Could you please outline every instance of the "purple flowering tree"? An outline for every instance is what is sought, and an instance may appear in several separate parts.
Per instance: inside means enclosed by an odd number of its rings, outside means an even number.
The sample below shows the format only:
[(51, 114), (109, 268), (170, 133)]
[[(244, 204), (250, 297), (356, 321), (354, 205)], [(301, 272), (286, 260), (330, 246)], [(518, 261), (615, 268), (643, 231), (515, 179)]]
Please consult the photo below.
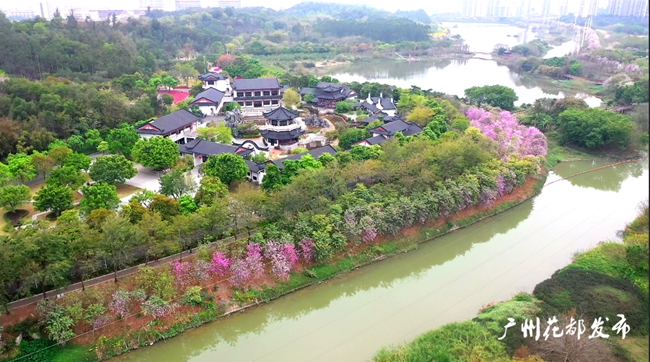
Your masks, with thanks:
[(232, 284), (236, 286), (241, 287), (245, 285), (249, 282), (251, 278), (251, 274), (248, 267), (247, 263), (243, 260), (235, 259), (230, 265), (231, 280)]
[(247, 251), (245, 261), (249, 269), (252, 280), (253, 279), (261, 278), (264, 274), (264, 267), (262, 253), (262, 247), (256, 243), (251, 244), (247, 245)]
[(230, 259), (226, 257), (225, 253), (221, 252), (215, 252), (212, 257), (210, 267), (210, 271), (220, 277), (224, 277), (227, 275), (230, 265)]
[(286, 257), (283, 244), (275, 241), (268, 241), (264, 248), (264, 254), (266, 258), (270, 261), (271, 265), (271, 269), (272, 273), (276, 275), (280, 279), (286, 279), (289, 275), (291, 268), (291, 263)]
[(114, 292), (111, 300), (109, 303), (109, 310), (120, 318), (124, 318), (129, 312), (129, 306), (131, 299), (131, 294), (125, 290), (119, 289)]
[(197, 283), (201, 283), (205, 282), (210, 279), (210, 275), (211, 265), (210, 263), (204, 260), (196, 260), (193, 265), (192, 270), (192, 277)]
[(298, 254), (294, 245), (292, 244), (284, 244), (283, 247), (282, 252), (284, 256), (289, 263), (291, 269), (292, 268), (293, 269), (298, 260)]
[(470, 121), (470, 126), (475, 127), (480, 130), (482, 134), (498, 142), (498, 151), (503, 160), (507, 160), (511, 155), (515, 155), (520, 158), (528, 155), (539, 156), (546, 156), (547, 152), (547, 141), (545, 136), (536, 127), (527, 127), (519, 124), (515, 116), (511, 113), (507, 111), (500, 112), (498, 117), (485, 110), (478, 108), (472, 108), (465, 112)]
[(190, 284), (192, 276), (192, 264), (189, 262), (183, 262), (177, 261), (171, 263), (172, 270), (174, 274), (177, 285), (182, 287)]
[(309, 238), (302, 239), (299, 244), (300, 252), (300, 253), (303, 259), (307, 262), (311, 262), (315, 259), (313, 259), (314, 244), (313, 240)]

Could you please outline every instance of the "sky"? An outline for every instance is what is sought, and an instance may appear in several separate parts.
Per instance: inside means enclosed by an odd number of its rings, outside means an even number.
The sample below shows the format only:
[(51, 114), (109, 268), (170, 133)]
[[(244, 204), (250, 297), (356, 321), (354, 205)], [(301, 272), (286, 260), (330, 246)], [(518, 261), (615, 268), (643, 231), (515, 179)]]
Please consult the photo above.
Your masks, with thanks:
[[(461, 10), (462, 0), (417, 0), (413, 1), (377, 0), (312, 0), (312, 1), (337, 3), (363, 4), (393, 12), (397, 10), (413, 10), (421, 8), (429, 14), (436, 12), (455, 12)], [(132, 9), (134, 4), (138, 4), (138, 0), (29, 0), (25, 0), (9, 5), (10, 0), (1, 0), (2, 4), (0, 8), (23, 8), (30, 7), (36, 10), (40, 1), (49, 2), (63, 8), (68, 6), (73, 7), (99, 9)], [(242, 6), (248, 6), (252, 7), (259, 6), (271, 7), (277, 10), (288, 8), (298, 3), (302, 2), (302, 0), (281, 0), (268, 2), (268, 0), (241, 0)], [(216, 7), (219, 0), (201, 0), (202, 7)], [(569, 0), (569, 3), (578, 6), (580, 0)], [(606, 5), (607, 0), (600, 0), (601, 6)], [(174, 0), (164, 0), (172, 4)], [(535, 2), (540, 2), (543, 0), (532, 0)]]

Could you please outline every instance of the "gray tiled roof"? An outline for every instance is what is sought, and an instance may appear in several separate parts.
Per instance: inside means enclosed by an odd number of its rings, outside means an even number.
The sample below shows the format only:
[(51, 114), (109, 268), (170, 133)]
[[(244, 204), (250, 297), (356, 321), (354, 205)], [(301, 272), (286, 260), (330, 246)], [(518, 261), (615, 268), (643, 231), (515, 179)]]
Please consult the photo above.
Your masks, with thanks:
[(225, 93), (218, 90), (214, 88), (209, 88), (204, 91), (200, 93), (196, 96), (194, 101), (190, 104), (196, 104), (199, 99), (204, 98), (212, 102), (216, 105), (220, 104), (225, 94)]
[(238, 91), (251, 90), (277, 89), (281, 89), (281, 87), (277, 78), (261, 78), (257, 79), (235, 79), (233, 86), (233, 89)]
[(247, 148), (239, 147), (207, 141), (198, 138), (183, 145), (179, 145), (179, 151), (184, 154), (196, 154), (209, 156), (210, 155), (215, 155), (227, 153), (232, 153), (240, 155), (243, 157), (253, 152), (253, 150)]
[(269, 120), (291, 120), (299, 116), (299, 113), (293, 111), (282, 106), (277, 108), (263, 114), (264, 117)]
[(200, 119), (201, 117), (194, 114), (185, 108), (163, 116), (146, 124), (156, 127), (159, 131), (145, 129), (141, 129), (146, 125), (141, 126), (138, 130), (139, 133), (143, 134), (164, 135), (179, 129), (182, 129), (188, 126), (192, 123)]

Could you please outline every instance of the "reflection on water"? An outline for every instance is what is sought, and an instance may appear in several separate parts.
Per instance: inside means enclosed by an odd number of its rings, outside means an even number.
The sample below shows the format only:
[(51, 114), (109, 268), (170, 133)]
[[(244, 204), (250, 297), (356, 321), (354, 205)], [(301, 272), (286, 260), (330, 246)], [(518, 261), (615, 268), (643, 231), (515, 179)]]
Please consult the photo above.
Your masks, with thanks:
[[(359, 361), (367, 360), (382, 346), (410, 340), (419, 334), (446, 323), (472, 318), (480, 307), (490, 302), (506, 299), (520, 291), (531, 291), (535, 284), (547, 278), (557, 269), (567, 264), (575, 252), (591, 247), (601, 240), (613, 237), (635, 215), (635, 206), (648, 195), (648, 170), (643, 164), (628, 164), (597, 171), (556, 183), (544, 188), (539, 196), (497, 216), (424, 244), (417, 250), (391, 258), (322, 284), (299, 291), (271, 303), (184, 333), (168, 341), (127, 354), (116, 360), (145, 362), (184, 361)], [(560, 164), (549, 176), (549, 181), (602, 165), (589, 162), (568, 162)]]
[(504, 24), (476, 23), (459, 23), (443, 22), (442, 26), (450, 30), (452, 35), (460, 35), (464, 41), (469, 47), (470, 51), (475, 52), (489, 53), (492, 52), (496, 44), (503, 44), (512, 47), (522, 44), (535, 38), (535, 34), (531, 30), (532, 26), (527, 29)]
[[(478, 59), (442, 59), (410, 62), (402, 60), (375, 60), (346, 65), (332, 70), (332, 76), (343, 82), (366, 81), (389, 84), (402, 88), (409, 88), (413, 85), (423, 88), (463, 97), (465, 89), (476, 86), (495, 85), (502, 85), (514, 89), (520, 99), (514, 104), (533, 103), (537, 99), (546, 97), (555, 98), (565, 97), (564, 93), (556, 90), (544, 90), (539, 87), (539, 80), (526, 74), (519, 74), (504, 66), (499, 66), (496, 62)], [(586, 97), (585, 101), (591, 106), (597, 106), (601, 103), (600, 99), (593, 97)]]

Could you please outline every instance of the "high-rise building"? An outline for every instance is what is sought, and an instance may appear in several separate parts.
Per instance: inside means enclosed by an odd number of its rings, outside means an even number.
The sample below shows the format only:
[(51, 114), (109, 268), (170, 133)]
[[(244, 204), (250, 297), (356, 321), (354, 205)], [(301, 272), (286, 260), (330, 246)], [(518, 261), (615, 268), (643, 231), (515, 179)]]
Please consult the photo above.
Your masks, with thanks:
[(177, 11), (182, 10), (193, 8), (200, 8), (201, 4), (200, 0), (175, 0), (176, 9)]
[(551, 0), (543, 0), (542, 4), (541, 15), (544, 17), (549, 17), (551, 14)]
[(607, 9), (609, 14), (618, 16), (641, 17), (648, 17), (648, 0), (610, 0)]
[(569, 14), (569, 0), (560, 0), (559, 9), (559, 14), (560, 16), (564, 16)]
[(584, 17), (594, 16), (597, 14), (598, 4), (598, 0), (581, 0), (579, 9), (578, 14), (579, 16)]
[(165, 7), (165, 1), (163, 0), (139, 0), (139, 5), (138, 9), (144, 9), (159, 10), (163, 10)]
[(488, 16), (488, 2), (483, 0), (463, 0), (462, 12), (463, 16), (468, 17), (484, 17)]
[(225, 8), (230, 7), (238, 9), (241, 8), (241, 0), (219, 0), (218, 2), (218, 6), (222, 8)]

